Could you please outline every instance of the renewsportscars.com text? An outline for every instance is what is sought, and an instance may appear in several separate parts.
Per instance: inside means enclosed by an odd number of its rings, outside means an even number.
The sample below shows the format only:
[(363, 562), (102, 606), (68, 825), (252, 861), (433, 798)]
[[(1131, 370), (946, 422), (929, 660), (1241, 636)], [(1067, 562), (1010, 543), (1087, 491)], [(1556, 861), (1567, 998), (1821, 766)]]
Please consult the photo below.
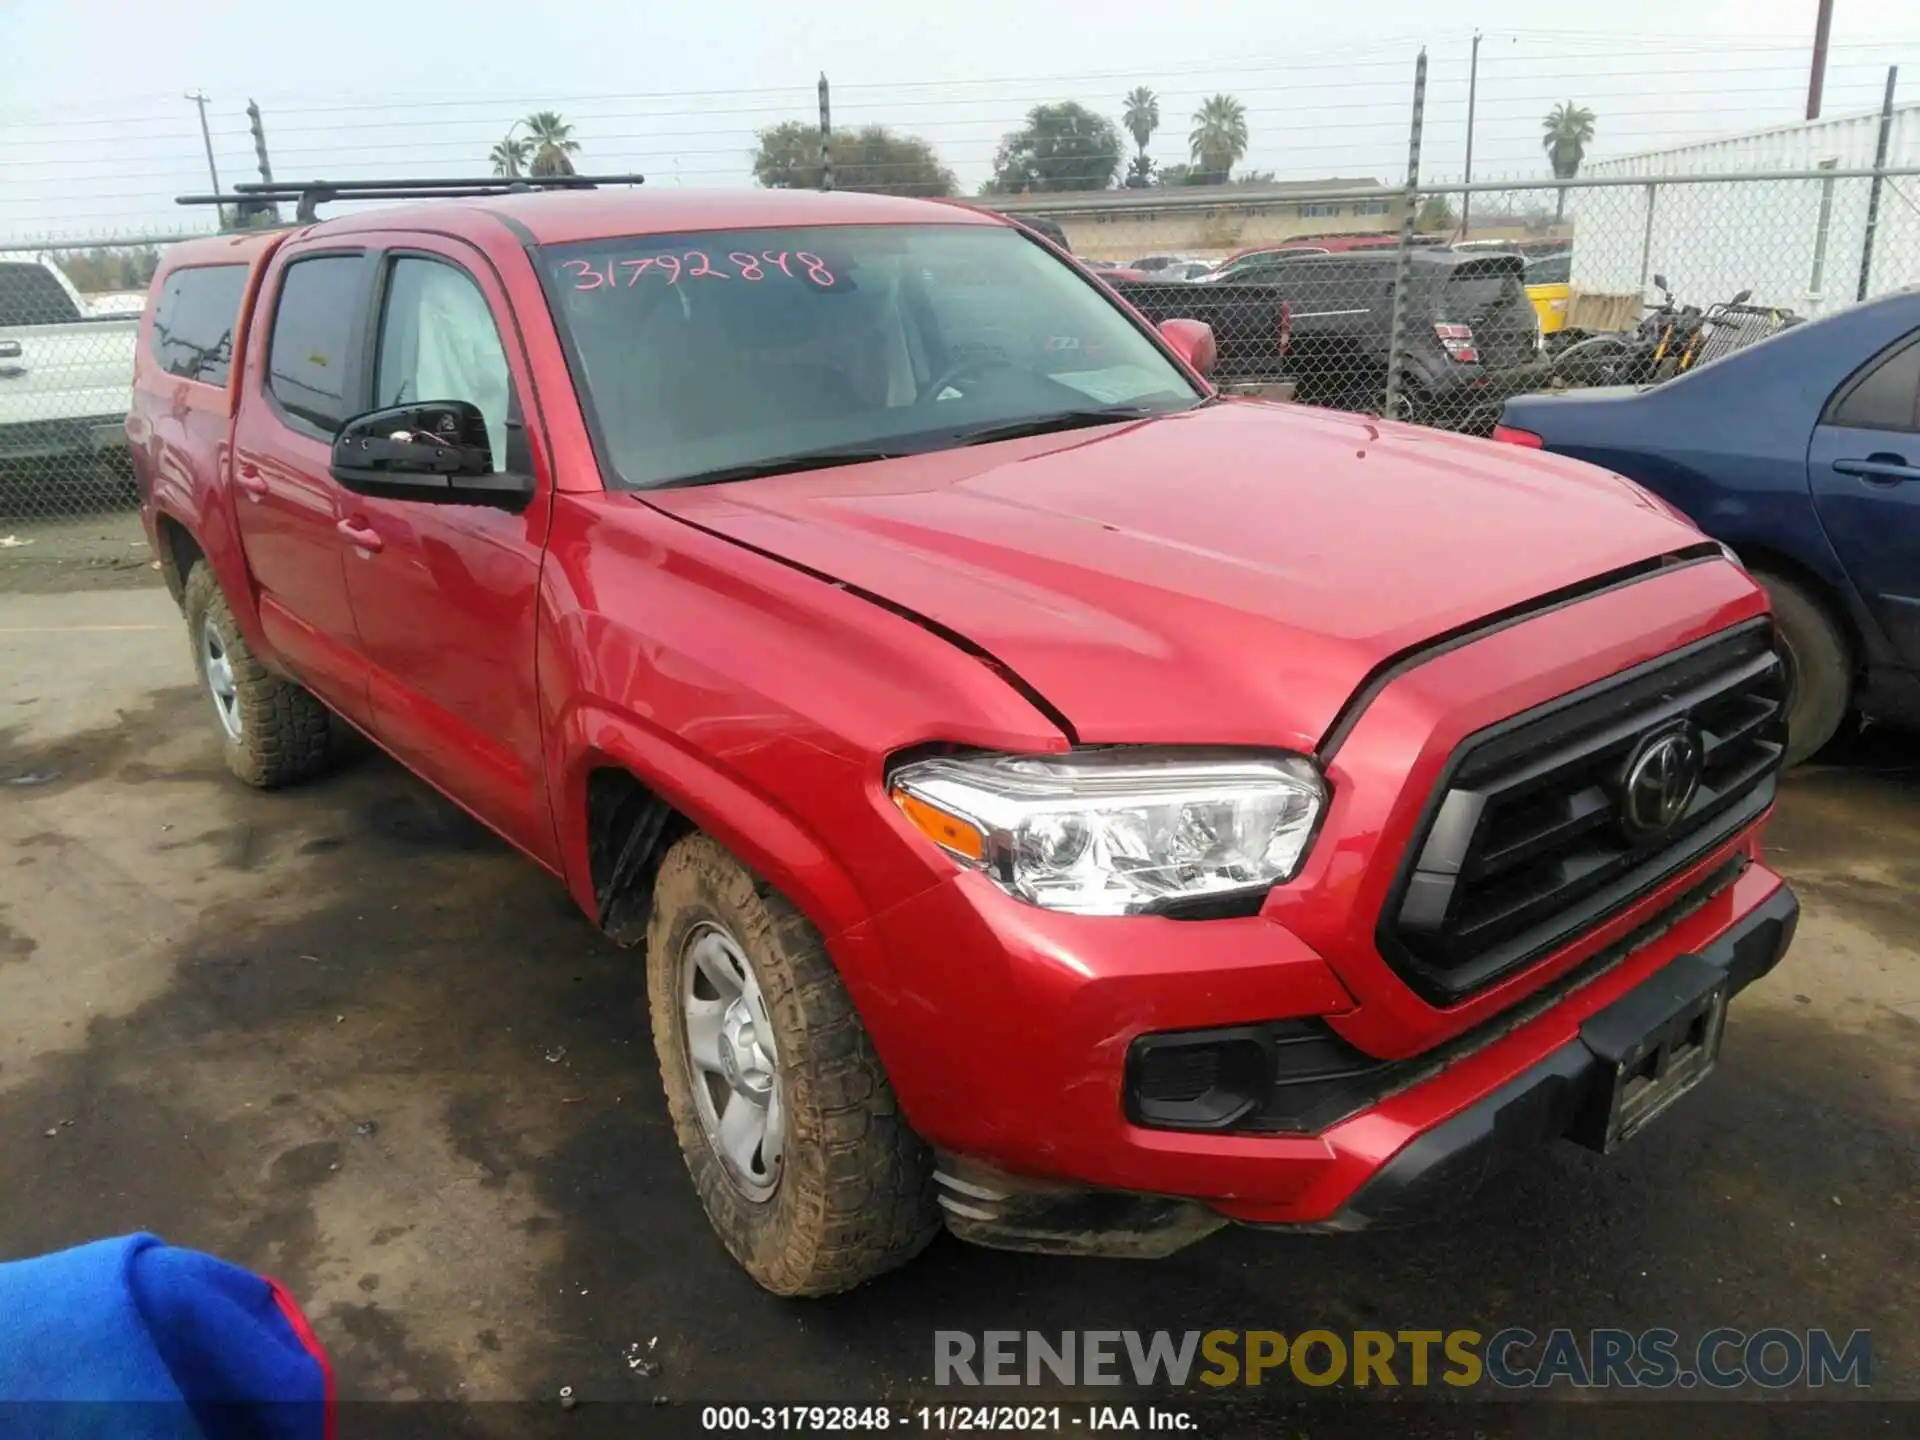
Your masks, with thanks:
[(1010, 1330), (934, 1332), (934, 1383), (941, 1386), (1102, 1385), (1231, 1387), (1290, 1383), (1312, 1387), (1474, 1386), (1486, 1382), (1501, 1388), (1733, 1389), (1748, 1383), (1768, 1388), (1871, 1385), (1871, 1332), (1856, 1329), (1839, 1338), (1827, 1330), (1714, 1328), (1687, 1342), (1671, 1328), (1533, 1331), (1509, 1326), (1487, 1334), (1473, 1330), (1307, 1330), (1291, 1335), (1267, 1330), (1034, 1332)]

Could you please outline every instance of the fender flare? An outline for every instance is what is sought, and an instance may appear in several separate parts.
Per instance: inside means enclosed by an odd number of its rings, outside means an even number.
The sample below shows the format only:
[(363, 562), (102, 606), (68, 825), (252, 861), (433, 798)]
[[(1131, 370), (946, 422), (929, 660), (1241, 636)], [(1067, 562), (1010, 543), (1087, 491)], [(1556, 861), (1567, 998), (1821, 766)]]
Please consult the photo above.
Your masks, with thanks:
[(261, 626), (256, 593), (234, 520), (218, 489), (203, 496), (208, 503), (197, 507), (170, 488), (168, 493), (154, 494), (154, 539), (162, 539), (161, 523), (169, 521), (181, 527), (199, 550), (203, 560), (210, 567), (250, 651), (265, 663), (275, 664), (275, 653)]
[(597, 909), (584, 824), (588, 775), (604, 767), (624, 770), (776, 888), (830, 941), (868, 919), (868, 908), (857, 887), (826, 846), (787, 811), (739, 777), (723, 771), (645, 719), (601, 701), (584, 701), (559, 721), (548, 744), (550, 772), (562, 777), (554, 795), (566, 886), (590, 917)]

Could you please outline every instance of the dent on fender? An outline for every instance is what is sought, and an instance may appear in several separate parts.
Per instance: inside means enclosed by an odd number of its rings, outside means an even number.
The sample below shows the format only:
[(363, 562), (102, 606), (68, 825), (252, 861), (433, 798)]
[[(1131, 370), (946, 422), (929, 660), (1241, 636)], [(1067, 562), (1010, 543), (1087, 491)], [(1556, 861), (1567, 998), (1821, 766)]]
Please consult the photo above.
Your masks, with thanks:
[[(563, 804), (568, 815), (585, 816), (587, 776), (606, 766), (624, 769), (782, 891), (823, 934), (831, 936), (864, 920), (868, 911), (855, 886), (821, 842), (786, 811), (740, 779), (721, 772), (646, 721), (598, 702), (579, 706), (562, 721)], [(577, 833), (567, 848), (569, 886), (577, 896), (592, 896), (592, 883), (585, 871), (585, 835)]]

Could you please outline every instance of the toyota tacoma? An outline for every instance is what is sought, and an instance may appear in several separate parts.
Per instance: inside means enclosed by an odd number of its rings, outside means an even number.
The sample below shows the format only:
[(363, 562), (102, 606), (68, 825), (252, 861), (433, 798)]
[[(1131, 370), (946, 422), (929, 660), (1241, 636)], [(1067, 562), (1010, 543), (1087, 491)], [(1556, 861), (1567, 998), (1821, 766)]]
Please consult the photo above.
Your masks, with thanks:
[(240, 780), (279, 787), (320, 773), (339, 725), (363, 733), (556, 877), (608, 936), (636, 949), (635, 1022), (650, 1025), (673, 1125), (712, 1228), (759, 1284), (786, 1295), (841, 1291), (909, 1259), (940, 1229), (1003, 1248), (1164, 1255), (1224, 1224), (1338, 1232), (1429, 1217), (1510, 1158), (1562, 1138), (1611, 1151), (1712, 1071), (1731, 999), (1781, 958), (1798, 911), (1759, 848), (1781, 761), (1783, 676), (1765, 592), (1713, 541), (1633, 483), (1563, 457), (1360, 417), (1218, 396), (1206, 379), (1213, 339), (1192, 320), (1154, 326), (1036, 234), (962, 205), (836, 193), (493, 193), (480, 182), (458, 197), (173, 247), (152, 286), (129, 431), (150, 536), (184, 616), (213, 731)]

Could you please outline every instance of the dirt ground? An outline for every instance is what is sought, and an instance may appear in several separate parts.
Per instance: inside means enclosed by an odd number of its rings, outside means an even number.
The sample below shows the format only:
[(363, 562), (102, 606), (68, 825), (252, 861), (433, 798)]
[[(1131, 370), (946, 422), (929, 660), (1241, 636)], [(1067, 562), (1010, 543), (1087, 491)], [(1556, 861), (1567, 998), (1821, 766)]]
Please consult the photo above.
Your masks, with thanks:
[[(257, 795), (225, 776), (176, 612), (153, 586), (58, 592), (0, 586), (0, 1259), (142, 1228), (279, 1276), (303, 1301), (333, 1355), (344, 1394), (366, 1398), (605, 1398), (897, 1400), (927, 1394), (934, 1328), (1140, 1329), (1572, 1326), (1871, 1329), (1876, 1397), (1920, 1400), (1920, 739), (1881, 733), (1791, 777), (1771, 840), (1806, 907), (1795, 951), (1732, 1009), (1720, 1073), (1611, 1161), (1561, 1145), (1484, 1193), (1466, 1218), (1399, 1235), (1291, 1238), (1231, 1230), (1160, 1264), (1055, 1260), (975, 1251), (944, 1238), (913, 1268), (837, 1301), (788, 1304), (760, 1294), (727, 1260), (699, 1212), (669, 1131), (642, 1013), (638, 961), (602, 940), (555, 884), (376, 754), (303, 791)], [(1643, 1409), (1633, 1433), (1701, 1435), (1698, 1405)], [(1538, 1433), (1511, 1405), (1476, 1412), (1472, 1433)], [(1873, 1433), (1916, 1433), (1908, 1409), (1882, 1412)], [(1284, 1433), (1316, 1433), (1307, 1410)]]
[(9, 516), (0, 501), (0, 595), (145, 587), (158, 581), (152, 567), (153, 558), (136, 510), (129, 507), (103, 508), (93, 513), (55, 518)]

